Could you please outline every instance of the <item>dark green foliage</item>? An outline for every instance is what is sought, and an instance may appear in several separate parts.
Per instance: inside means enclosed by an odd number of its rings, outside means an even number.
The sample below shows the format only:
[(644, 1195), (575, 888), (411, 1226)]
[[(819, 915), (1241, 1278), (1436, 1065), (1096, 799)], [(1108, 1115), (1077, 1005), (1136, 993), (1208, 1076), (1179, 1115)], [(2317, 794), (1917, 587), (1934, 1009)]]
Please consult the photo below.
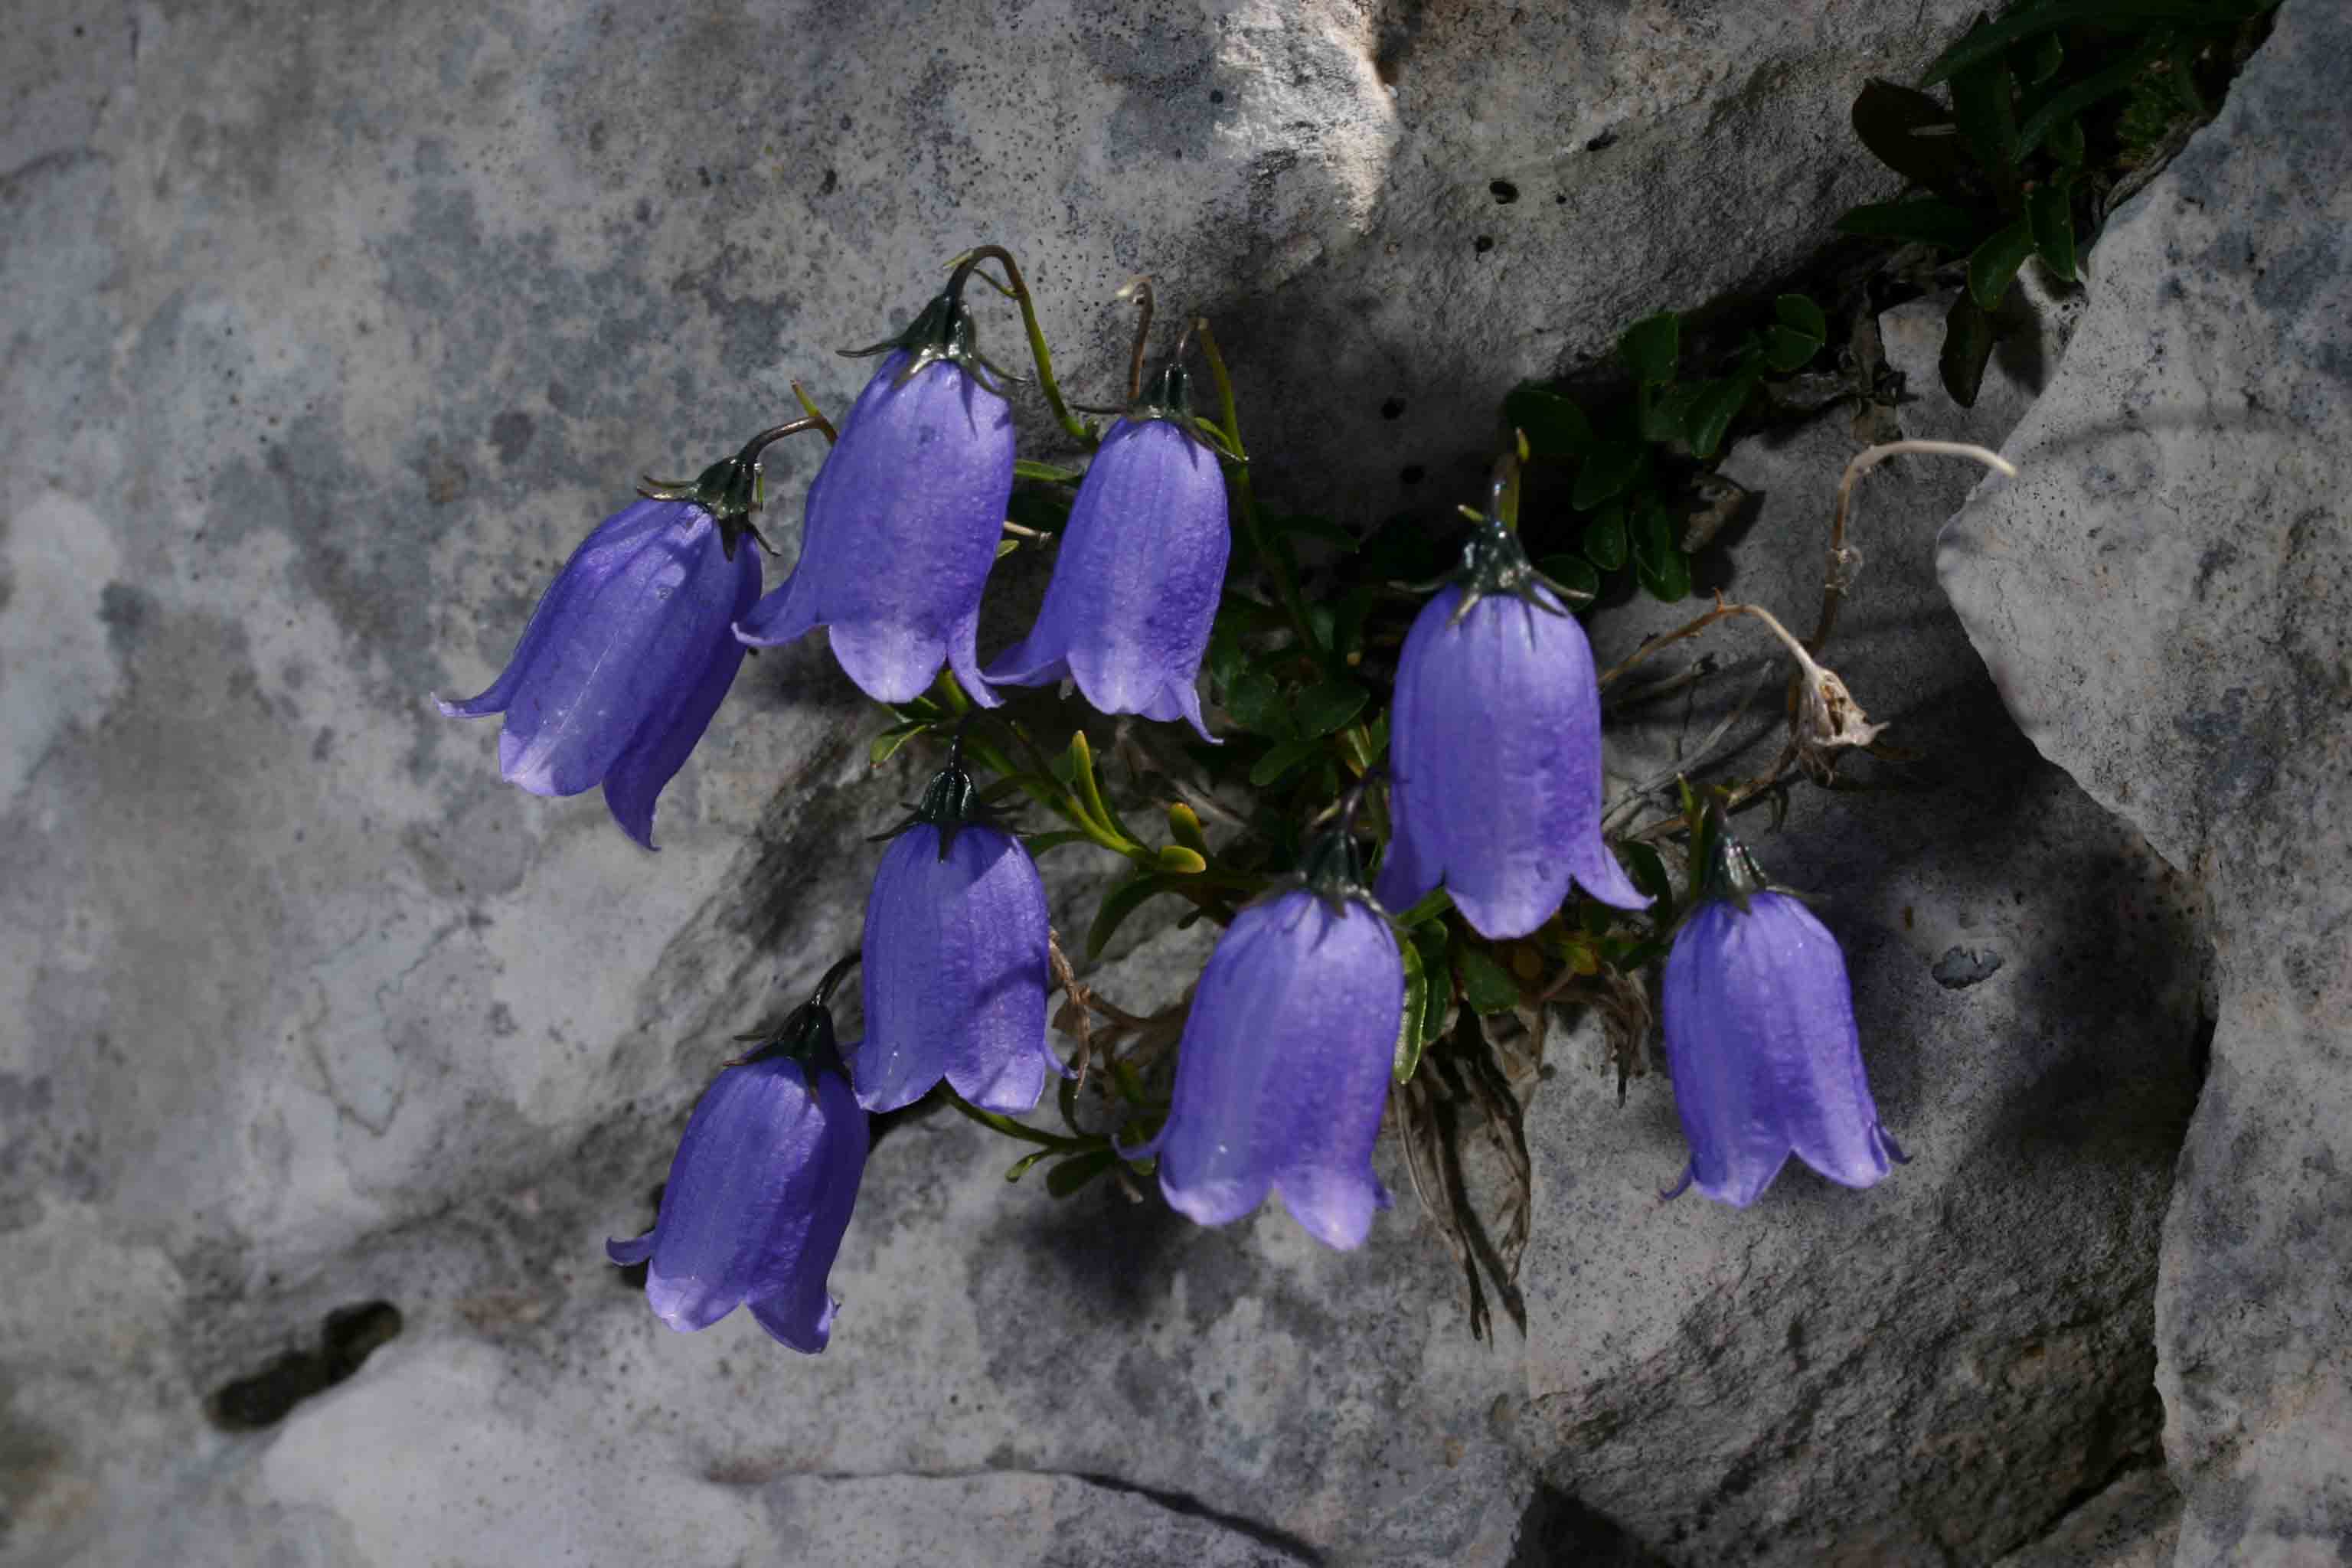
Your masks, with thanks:
[[(1927, 247), (1937, 258), (1965, 261), (1965, 292), (1952, 312), (1940, 366), (1945, 387), (1962, 405), (1972, 405), (1995, 342), (1994, 317), (2027, 258), (2038, 256), (2053, 279), (2069, 283), (2115, 193), (2141, 164), (2187, 126), (2209, 115), (2219, 89), (2257, 37), (2276, 0), (2021, 0), (1996, 20), (1984, 18), (1931, 65), (1917, 89), (1873, 80), (1853, 105), (1853, 126), (1864, 145), (1914, 188), (1904, 199), (1852, 208), (1838, 223), (1843, 233)], [(1948, 102), (1923, 89), (1945, 87)]]

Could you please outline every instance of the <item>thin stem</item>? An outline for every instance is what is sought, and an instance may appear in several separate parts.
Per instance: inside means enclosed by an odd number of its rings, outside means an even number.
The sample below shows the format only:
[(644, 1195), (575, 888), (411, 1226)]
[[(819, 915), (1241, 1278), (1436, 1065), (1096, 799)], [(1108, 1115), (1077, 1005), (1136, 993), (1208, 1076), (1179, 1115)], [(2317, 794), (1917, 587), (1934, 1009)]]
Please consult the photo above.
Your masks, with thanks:
[(1846, 588), (1846, 579), (1841, 569), (1845, 552), (1845, 534), (1854, 489), (1862, 475), (1890, 457), (1910, 454), (1969, 458), (2011, 479), (2019, 476), (2016, 468), (1997, 454), (1982, 447), (1967, 443), (1908, 439), (1874, 446), (1853, 457), (1843, 473), (1836, 496), (1827, 560), (1822, 605), (1817, 626), (1805, 647), (1818, 654), (1832, 631)]
[(1231, 377), (1213, 332), (1204, 318), (1194, 318), (1192, 328), (1211, 371), (1219, 403), (1219, 424), (1233, 450), (1234, 466), (1233, 479), (1245, 530), (1254, 549), (1274, 580), (1277, 596), (1298, 635), (1301, 652), (1314, 658), (1317, 646), (1306, 610), (1286, 563), (1268, 547), (1255, 506), (1246, 451), (1239, 433), (1237, 410)]
[(807, 393), (798, 380), (793, 380), (790, 384), (796, 400), (814, 426), (822, 431), (830, 445), (837, 442), (838, 437), (837, 431)]
[(1032, 356), (1038, 372), (1040, 387), (1058, 422), (1070, 437), (1091, 448), (1098, 443), (1091, 430), (1067, 406), (1054, 374), (1051, 355), (1037, 318), (1034, 300), (1013, 256), (1003, 247), (992, 244), (974, 248), (950, 264), (965, 276), (982, 259), (999, 260), (1006, 272), (1009, 287), (982, 274), (999, 291), (1014, 300), (1020, 307)]
[(1140, 401), (1149, 334), (1153, 317), (1155, 304), (1151, 279), (1145, 274), (1135, 279), (1118, 291), (1121, 300), (1132, 299), (1138, 306), (1139, 313), (1134, 333), (1129, 367), (1128, 402), (1130, 408)]
[(1032, 1128), (1003, 1115), (972, 1106), (950, 1089), (948, 1092), (948, 1104), (968, 1118), (1000, 1133), (1051, 1150), (1078, 1152), (1102, 1146), (1099, 1140), (1089, 1141), (1060, 1136)]

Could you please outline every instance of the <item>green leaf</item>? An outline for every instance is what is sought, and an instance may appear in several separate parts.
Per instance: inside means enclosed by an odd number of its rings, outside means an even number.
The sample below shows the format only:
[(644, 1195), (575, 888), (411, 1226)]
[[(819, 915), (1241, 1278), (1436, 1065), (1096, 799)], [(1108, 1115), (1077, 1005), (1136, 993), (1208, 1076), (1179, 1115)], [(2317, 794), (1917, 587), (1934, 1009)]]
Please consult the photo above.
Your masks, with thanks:
[(1955, 121), (1979, 164), (1998, 189), (2009, 189), (2013, 184), (2019, 152), (2019, 134), (2013, 108), (2013, 79), (2006, 59), (1997, 55), (1955, 73), (1950, 80)]
[(1157, 852), (1156, 864), (1160, 870), (1178, 875), (1194, 875), (1206, 871), (1207, 862), (1203, 856), (1191, 848), (1181, 845), (1171, 844), (1160, 847)]
[(1671, 923), (1675, 900), (1672, 882), (1662, 859), (1655, 848), (1645, 843), (1635, 841), (1623, 846), (1629, 872), (1636, 886), (1655, 901), (1649, 913), (1661, 926)]
[(1400, 1086), (1411, 1081), (1423, 1051), (1424, 1016), (1429, 1005), (1431, 986), (1417, 947), (1410, 942), (1401, 944), (1404, 978), (1404, 1002), (1392, 1058), (1392, 1079)]
[(1108, 1171), (1119, 1158), (1113, 1150), (1107, 1148), (1068, 1156), (1048, 1168), (1045, 1180), (1047, 1192), (1055, 1198), (1069, 1197)]
[(2076, 259), (2069, 187), (2064, 181), (2051, 181), (2037, 186), (2027, 197), (2028, 215), (2037, 252), (2050, 273), (2063, 280), (2073, 282), (2076, 277)]
[(1638, 380), (1654, 385), (1674, 382), (1679, 355), (1679, 319), (1673, 311), (1662, 311), (1637, 321), (1624, 331), (1619, 342), (1619, 354)]
[(2063, 66), (2065, 53), (2062, 38), (2055, 33), (2049, 33), (2042, 36), (2027, 52), (2027, 65), (2023, 79), (2028, 85), (2038, 85), (2050, 79)]
[(1170, 804), (1167, 814), (1171, 837), (1177, 843), (1203, 857), (1209, 854), (1209, 846), (1197, 814), (1188, 804), (1180, 801)]
[(1444, 923), (1433, 921), (1410, 928), (1411, 943), (1418, 952), (1430, 990), (1423, 1018), (1421, 1042), (1423, 1047), (1436, 1039), (1444, 1031), (1445, 1016), (1453, 1003), (1454, 991), (1449, 957), (1450, 940)]
[(1350, 680), (1334, 679), (1324, 681), (1302, 693), (1297, 701), (1295, 716), (1303, 734), (1309, 737), (1329, 735), (1351, 722), (1370, 700), (1370, 695), (1362, 687)]
[[(2020, 153), (2030, 153), (2046, 139), (2052, 139), (2053, 154), (2068, 163), (2080, 163), (2082, 131), (2077, 120), (2082, 112), (2105, 100), (2130, 89), (2162, 50), (2161, 39), (2132, 51), (2115, 64), (2058, 91), (2041, 102), (2019, 127)], [(2067, 159), (2055, 142), (2061, 125), (2073, 124), (2071, 138), (2077, 151), (2074, 158)]]
[(1644, 563), (1637, 553), (1635, 561), (1637, 581), (1644, 590), (1662, 602), (1675, 603), (1688, 595), (1691, 590), (1692, 581), (1688, 556), (1675, 549), (1655, 563)]
[(1075, 484), (1084, 478), (1085, 468), (1064, 468), (1028, 458), (1016, 458), (1014, 465), (1015, 479), (1048, 483)]
[(1924, 92), (1875, 79), (1867, 83), (1853, 106), (1850, 119), (1858, 138), (1872, 153), (1910, 183), (1954, 198), (1969, 195), (1976, 183), (1963, 148), (1951, 132), (1953, 115), (1945, 105)]
[(1309, 736), (1284, 741), (1276, 744), (1259, 759), (1250, 771), (1249, 779), (1254, 787), (1264, 788), (1276, 782), (1318, 754), (1322, 749), (1321, 738)]
[(1544, 558), (1536, 563), (1539, 572), (1572, 594), (1587, 595), (1588, 599), (1569, 606), (1574, 610), (1599, 595), (1600, 580), (1592, 564), (1580, 555), (1559, 554)]
[(2013, 14), (1990, 25), (1980, 25), (1948, 48), (1932, 64), (1920, 85), (1935, 86), (2030, 37), (2081, 24), (2089, 24), (2128, 34), (2144, 34), (2159, 24), (2183, 23), (2194, 26), (2221, 26), (2242, 21), (2253, 13), (2247, 6), (2221, 0), (2059, 0), (2053, 4)]
[(1995, 310), (2035, 243), (2032, 221), (2021, 217), (1979, 243), (1970, 254), (1968, 270), (1969, 292), (1982, 310)]
[(1591, 449), (1595, 438), (1590, 421), (1580, 405), (1555, 392), (1531, 383), (1517, 386), (1505, 399), (1503, 412), (1507, 423), (1525, 435), (1532, 456), (1559, 458), (1580, 457)]
[(1093, 842), (1095, 835), (1081, 829), (1063, 829), (1036, 834), (1024, 838), (1023, 842), (1033, 859), (1040, 857), (1050, 850), (1074, 842)]
[(1013, 1163), (1005, 1173), (1005, 1179), (1008, 1184), (1015, 1184), (1034, 1166), (1053, 1152), (1051, 1149), (1040, 1148), (1026, 1154)]
[(1229, 688), (1245, 666), (1245, 653), (1241, 642), (1241, 629), (1237, 616), (1221, 614), (1214, 622), (1206, 652), (1205, 665), (1215, 686), (1222, 691)]
[(1965, 290), (1957, 296), (1948, 314), (1945, 339), (1939, 359), (1940, 377), (1948, 394), (1963, 407), (1973, 406), (1996, 339), (1993, 321)]
[(1611, 502), (1597, 512), (1585, 529), (1581, 542), (1582, 552), (1594, 566), (1605, 571), (1617, 571), (1624, 565), (1628, 549), (1624, 506), (1620, 502)]
[(1772, 370), (1784, 374), (1796, 371), (1811, 360), (1823, 345), (1821, 339), (1810, 336), (1785, 326), (1776, 324), (1766, 329), (1763, 342), (1763, 358)]
[(1290, 737), (1296, 731), (1279, 689), (1272, 679), (1258, 670), (1244, 670), (1227, 684), (1223, 703), (1229, 716), (1244, 730), (1272, 738), (1279, 739)]
[(1520, 994), (1518, 984), (1512, 975), (1483, 948), (1465, 942), (1455, 947), (1454, 966), (1465, 1001), (1479, 1014), (1492, 1014), (1507, 1010), (1518, 1005)]
[(1172, 889), (1181, 879), (1154, 871), (1140, 871), (1110, 889), (1104, 899), (1087, 937), (1086, 952), (1088, 961), (1097, 958), (1120, 924), (1144, 902), (1155, 895)]
[(1694, 456), (1703, 458), (1714, 458), (1733, 419), (1746, 402), (1755, 384), (1751, 374), (1740, 374), (1707, 384), (1692, 404), (1686, 438)]
[(1632, 552), (1638, 567), (1645, 565), (1653, 571), (1658, 570), (1665, 556), (1676, 552), (1670, 514), (1662, 500), (1654, 495), (1643, 497), (1630, 511), (1630, 539)]
[(1073, 497), (1058, 489), (1033, 485), (1016, 487), (1008, 499), (1006, 509), (1009, 521), (1045, 534), (1056, 535), (1066, 527)]
[(2051, 156), (2060, 163), (2071, 168), (2079, 168), (2084, 162), (2087, 153), (2086, 141), (2078, 120), (2069, 119), (2056, 124), (2047, 132), (2046, 142)]
[(885, 731), (876, 737), (869, 747), (869, 765), (879, 766), (917, 736), (930, 727), (930, 721), (918, 719), (906, 721)]
[(1269, 526), (1276, 535), (1301, 535), (1320, 540), (1346, 552), (1352, 552), (1359, 549), (1360, 542), (1337, 522), (1328, 518), (1310, 514), (1290, 514), (1273, 520)]
[(1649, 460), (1646, 445), (1618, 443), (1597, 447), (1580, 465), (1571, 499), (1572, 507), (1579, 511), (1589, 510), (1623, 492)]
[(1839, 232), (1863, 237), (1926, 244), (1946, 250), (1964, 252), (1973, 246), (1980, 230), (1978, 218), (1968, 210), (1937, 197), (1867, 205), (1854, 207), (1841, 216), (1835, 226)]
[(1642, 439), (1658, 445), (1666, 445), (1683, 438), (1690, 405), (1701, 389), (1696, 384), (1679, 383), (1671, 386), (1642, 389), (1642, 406), (1637, 413)]
[(1828, 333), (1827, 320), (1820, 306), (1804, 294), (1786, 293), (1776, 297), (1775, 314), (1780, 324), (1818, 343), (1825, 342)]

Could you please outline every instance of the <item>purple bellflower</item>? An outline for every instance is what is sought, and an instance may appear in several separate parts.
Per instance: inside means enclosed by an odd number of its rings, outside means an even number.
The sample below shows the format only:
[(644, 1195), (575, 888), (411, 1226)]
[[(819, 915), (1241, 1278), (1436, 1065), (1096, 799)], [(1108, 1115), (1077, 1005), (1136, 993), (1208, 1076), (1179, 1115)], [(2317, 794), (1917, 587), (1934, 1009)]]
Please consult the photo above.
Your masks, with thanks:
[(1768, 1188), (1791, 1152), (1832, 1181), (1854, 1188), (1871, 1187), (1906, 1157), (1883, 1128), (1863, 1069), (1846, 971), (1837, 942), (1799, 899), (1769, 889), (1751, 856), (1718, 826), (1708, 888), (1675, 937), (1666, 965), (1663, 994), (1664, 1025), (1676, 1109), (1692, 1152), (1684, 1175), (1668, 1198), (1692, 1184), (1717, 1201), (1746, 1208)]
[(765, 445), (808, 425), (798, 421), (761, 435), (691, 482), (647, 486), (643, 500), (604, 521), (578, 548), (543, 595), (503, 673), (478, 698), (437, 704), (447, 717), (506, 716), (499, 749), (502, 776), (535, 795), (568, 797), (602, 783), (612, 815), (629, 836), (650, 850), (656, 799), (703, 735), (742, 663), (743, 650), (729, 628), (759, 596), (762, 575), (757, 551), (740, 548), (761, 498), (758, 458)]
[(649, 1264), (646, 1294), (656, 1314), (676, 1331), (698, 1331), (747, 1303), (759, 1324), (783, 1345), (811, 1354), (825, 1349), (836, 1307), (825, 1285), (852, 1212), (869, 1146), (866, 1115), (855, 1101), (839, 1056), (826, 998), (856, 955), (837, 964), (777, 1037), (723, 1070), (696, 1105), (673, 1161), (654, 1229), (632, 1241), (608, 1241), (605, 1251), (615, 1265)]
[(988, 679), (1002, 684), (1037, 686), (1071, 679), (1097, 712), (1133, 713), (1163, 722), (1181, 718), (1204, 740), (1212, 740), (1202, 718), (1196, 679), (1218, 604), (1230, 547), (1226, 488), (1217, 455), (1192, 431), (1183, 370), (1172, 363), (1161, 373), (1153, 394), (1111, 426), (1085, 475), (1061, 537), (1055, 565), (1037, 619), (1027, 638), (992, 662)]
[(1036, 1106), (1048, 1071), (1066, 1071), (1045, 1038), (1049, 961), (1049, 914), (1040, 877), (1026, 848), (977, 805), (973, 780), (961, 767), (960, 741), (905, 823), (894, 830), (872, 886), (864, 927), (863, 992), (866, 1036), (851, 1062), (859, 1101), (877, 1113), (912, 1103), (943, 1078), (969, 1103), (995, 1112), (1022, 1112)]
[(1001, 536), (1013, 477), (1015, 435), (1009, 408), (998, 387), (1005, 377), (979, 356), (961, 294), (976, 258), (958, 268), (946, 289), (898, 339), (855, 353), (887, 353), (856, 403), (807, 494), (801, 556), (789, 578), (737, 621), (736, 636), (761, 647), (791, 642), (822, 625), (841, 668), (864, 692), (882, 702), (903, 703), (920, 696), (946, 664), (975, 702), (993, 707), (999, 700), (982, 678), (975, 647), (981, 597)]
[(1274, 894), (1242, 910), (1218, 942), (1199, 981), (1182, 1033), (1169, 1119), (1145, 1152), (1157, 1151), (1159, 1181), (1170, 1205), (1202, 1225), (1221, 1225), (1250, 1214), (1275, 1190), (1293, 1217), (1315, 1238), (1334, 1248), (1351, 1249), (1367, 1238), (1373, 1214), (1391, 1201), (1370, 1168), (1402, 1019), (1404, 982), (1402, 957), (1388, 921), (1360, 887), (1344, 825), (1315, 846), (1305, 885)]
[(1535, 572), (1514, 533), (1490, 513), (1466, 547), (1462, 566), (1419, 613), (1402, 649), (1391, 714), (1391, 837), (1375, 889), (1387, 908), (1406, 910), (1443, 882), (1471, 927), (1493, 941), (1523, 936), (1536, 930), (1560, 906), (1572, 879), (1601, 902), (1629, 910), (1648, 905), (1602, 841), (1600, 700), (1589, 642), (1555, 588)]

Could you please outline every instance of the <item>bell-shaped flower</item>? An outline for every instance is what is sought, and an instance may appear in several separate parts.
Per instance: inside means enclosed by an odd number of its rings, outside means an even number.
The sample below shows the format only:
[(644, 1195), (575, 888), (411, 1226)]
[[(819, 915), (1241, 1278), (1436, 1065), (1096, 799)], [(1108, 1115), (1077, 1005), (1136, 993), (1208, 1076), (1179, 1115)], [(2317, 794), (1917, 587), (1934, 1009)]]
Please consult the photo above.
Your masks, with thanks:
[(1390, 762), (1392, 834), (1375, 887), (1382, 904), (1406, 910), (1442, 882), (1471, 926), (1490, 940), (1516, 939), (1536, 930), (1561, 905), (1572, 880), (1601, 902), (1630, 910), (1648, 905), (1602, 841), (1600, 704), (1590, 644), (1556, 592), (1535, 573), (1514, 534), (1489, 517), (1466, 548), (1463, 567), (1419, 612), (1402, 649), (1391, 712)]
[(861, 353), (887, 353), (879, 369), (858, 396), (807, 494), (801, 554), (789, 578), (740, 618), (735, 632), (746, 644), (772, 647), (825, 626), (837, 664), (862, 690), (881, 702), (904, 703), (922, 694), (946, 664), (976, 703), (997, 704), (981, 674), (975, 644), (981, 597), (1000, 542), (1013, 477), (1015, 432), (998, 374), (975, 353), (971, 321), (960, 301), (967, 264), (898, 340)]
[(1352, 1248), (1366, 1239), (1373, 1214), (1391, 1201), (1370, 1168), (1402, 1019), (1404, 982), (1402, 957), (1388, 921), (1356, 882), (1344, 828), (1319, 844), (1307, 883), (1243, 909), (1219, 941), (1198, 983), (1182, 1031), (1169, 1119), (1145, 1152), (1157, 1152), (1159, 1182), (1171, 1205), (1202, 1225), (1222, 1225), (1252, 1213), (1272, 1191), (1313, 1237), (1334, 1248)]
[(1027, 1111), (1038, 1102), (1047, 1072), (1065, 1070), (1046, 1041), (1050, 914), (1034, 860), (1016, 837), (986, 818), (958, 754), (953, 752), (906, 823), (894, 831), (872, 885), (862, 937), (865, 1039), (851, 1060), (859, 1102), (877, 1113), (912, 1103), (943, 1078), (969, 1103), (1000, 1113)]
[(814, 1354), (825, 1349), (836, 1308), (825, 1286), (851, 1215), (869, 1146), (867, 1117), (855, 1100), (840, 1060), (825, 998), (853, 957), (836, 967), (777, 1037), (722, 1071), (697, 1104), (672, 1163), (654, 1229), (632, 1241), (607, 1241), (607, 1255), (615, 1265), (650, 1264), (646, 1289), (654, 1312), (675, 1331), (698, 1331), (746, 1303), (766, 1332), (793, 1350)]
[(1710, 1198), (1744, 1208), (1766, 1191), (1791, 1152), (1816, 1171), (1846, 1187), (1868, 1188), (1906, 1157), (1883, 1127), (1864, 1072), (1845, 965), (1837, 942), (1798, 898), (1767, 889), (1751, 857), (1727, 835), (1718, 835), (1706, 894), (1681, 925), (1666, 963), (1663, 993), (1664, 1026), (1676, 1108), (1691, 1152), (1685, 1175), (1668, 1197), (1693, 1184)]
[(577, 549), (543, 595), (503, 673), (478, 698), (437, 703), (445, 716), (474, 718), (505, 714), (499, 749), (502, 776), (537, 795), (568, 796), (602, 784), (612, 815), (629, 836), (650, 850), (656, 800), (705, 732), (743, 661), (743, 649), (730, 628), (759, 597), (762, 574), (757, 551), (740, 547), (746, 535), (757, 536), (748, 516), (759, 504), (758, 453), (771, 441), (804, 426), (797, 422), (762, 435), (689, 483), (648, 488), (645, 499), (606, 520)]
[(1217, 455), (1192, 430), (1181, 366), (1170, 364), (1150, 397), (1110, 427), (1087, 471), (1060, 538), (1055, 563), (1036, 622), (1025, 639), (992, 662), (987, 677), (999, 684), (1034, 686), (1072, 679), (1090, 705), (1104, 714), (1135, 713), (1157, 721), (1184, 720), (1205, 740), (1212, 740), (1202, 717), (1197, 677), (1221, 595), (1230, 541), (1225, 484)]

